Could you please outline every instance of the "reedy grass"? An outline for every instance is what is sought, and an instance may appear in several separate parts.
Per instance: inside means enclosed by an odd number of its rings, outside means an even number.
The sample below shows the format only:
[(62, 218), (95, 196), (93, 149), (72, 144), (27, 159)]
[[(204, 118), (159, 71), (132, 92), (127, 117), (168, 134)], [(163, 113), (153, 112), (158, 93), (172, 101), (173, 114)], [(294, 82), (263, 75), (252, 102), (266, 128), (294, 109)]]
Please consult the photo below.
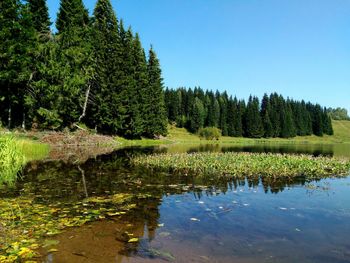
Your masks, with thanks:
[(159, 170), (185, 174), (192, 174), (200, 176), (208, 175), (221, 176), (229, 176), (237, 178), (251, 177), (288, 178), (292, 178), (302, 176), (308, 179), (318, 179), (331, 176), (340, 176), (349, 175), (350, 167), (350, 160), (322, 157), (314, 157), (307, 155), (293, 155), (262, 153), (238, 153), (228, 152), (226, 153), (196, 153), (188, 154), (184, 153), (174, 154), (160, 154), (136, 156), (131, 160), (134, 165)]
[(13, 184), (16, 179), (18, 173), (22, 168), (26, 161), (23, 151), (21, 148), (12, 137), (0, 137), (0, 184), (5, 183), (9, 184)]
[(48, 155), (49, 149), (47, 145), (42, 144), (23, 139), (16, 139), (12, 136), (1, 136), (0, 139), (0, 185), (5, 184), (11, 185), (15, 182), (18, 173), (28, 161), (37, 160), (44, 158)]

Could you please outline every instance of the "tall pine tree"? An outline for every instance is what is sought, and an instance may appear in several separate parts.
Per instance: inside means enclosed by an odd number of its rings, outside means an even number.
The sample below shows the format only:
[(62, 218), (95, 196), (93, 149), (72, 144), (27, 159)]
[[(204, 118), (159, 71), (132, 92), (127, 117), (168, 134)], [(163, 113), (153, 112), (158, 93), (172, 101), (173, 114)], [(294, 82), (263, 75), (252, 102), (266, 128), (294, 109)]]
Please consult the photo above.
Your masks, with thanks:
[(152, 137), (167, 134), (167, 119), (165, 105), (164, 101), (163, 86), (163, 80), (161, 75), (161, 71), (159, 61), (152, 47), (150, 48), (148, 62), (147, 66), (148, 78), (148, 86), (145, 97), (146, 98), (147, 108), (145, 112), (145, 129), (147, 137)]

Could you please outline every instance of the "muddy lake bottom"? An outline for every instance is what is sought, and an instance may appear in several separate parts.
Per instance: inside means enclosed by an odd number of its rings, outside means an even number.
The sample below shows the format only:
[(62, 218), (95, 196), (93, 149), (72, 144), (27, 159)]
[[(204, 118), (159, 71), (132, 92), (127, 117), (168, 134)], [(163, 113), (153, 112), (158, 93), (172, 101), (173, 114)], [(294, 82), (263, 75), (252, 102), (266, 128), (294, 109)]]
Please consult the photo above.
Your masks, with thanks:
[[(131, 155), (177, 150), (161, 147), (154, 148), (131, 148), (119, 150), (111, 154), (100, 156), (78, 165), (59, 162), (38, 162), (29, 164), (15, 189), (1, 193), (2, 197), (36, 194), (35, 202), (45, 205), (50, 204), (61, 204), (66, 207), (73, 202), (79, 202), (89, 197), (103, 197), (121, 193), (144, 196), (133, 201), (134, 208), (122, 215), (97, 220), (79, 227), (66, 228), (62, 233), (48, 238), (46, 243), (52, 244), (39, 250), (42, 256), (37, 262), (75, 262), (79, 263), (120, 262), (235, 262), (239, 263), (272, 262), (332, 262), (337, 263), (350, 262), (350, 177), (309, 181), (299, 178), (292, 181), (280, 180), (267, 182), (263, 179), (247, 180), (235, 180), (231, 178), (195, 177), (154, 172), (130, 167), (128, 160)], [(333, 155), (332, 149), (277, 149), (255, 147), (249, 151), (289, 152)], [(232, 149), (213, 146), (189, 147), (187, 152), (202, 151), (239, 151), (239, 147)]]

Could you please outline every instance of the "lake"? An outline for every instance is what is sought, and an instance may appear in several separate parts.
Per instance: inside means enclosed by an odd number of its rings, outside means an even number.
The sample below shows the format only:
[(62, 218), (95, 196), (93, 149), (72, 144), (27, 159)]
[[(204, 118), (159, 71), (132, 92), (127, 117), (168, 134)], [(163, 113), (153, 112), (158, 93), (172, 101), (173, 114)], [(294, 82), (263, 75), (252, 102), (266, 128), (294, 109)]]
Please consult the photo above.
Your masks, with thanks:
[(263, 179), (249, 180), (235, 180), (231, 178), (215, 178), (211, 177), (197, 178), (191, 176), (157, 173), (129, 166), (129, 158), (133, 155), (158, 152), (235, 151), (262, 152), (283, 152), (335, 156), (348, 156), (350, 150), (341, 146), (300, 146), (290, 145), (274, 146), (260, 145), (247, 147), (214, 145), (191, 146), (176, 145), (168, 147), (127, 148), (93, 158), (82, 164), (69, 164), (57, 161), (35, 162), (27, 165), (22, 178), (13, 190), (2, 191), (1, 196), (35, 195), (34, 202), (46, 206), (55, 205), (79, 214), (81, 208), (75, 204), (87, 205), (83, 202), (88, 198), (104, 198), (118, 194), (128, 194), (133, 197), (131, 202), (133, 207), (128, 212), (108, 217), (96, 217), (97, 220), (79, 227), (65, 229), (62, 233), (47, 238), (46, 246), (40, 250), (43, 256), (40, 262), (205, 262), (350, 262), (350, 178), (326, 179), (315, 181), (305, 181), (305, 179), (267, 181)]

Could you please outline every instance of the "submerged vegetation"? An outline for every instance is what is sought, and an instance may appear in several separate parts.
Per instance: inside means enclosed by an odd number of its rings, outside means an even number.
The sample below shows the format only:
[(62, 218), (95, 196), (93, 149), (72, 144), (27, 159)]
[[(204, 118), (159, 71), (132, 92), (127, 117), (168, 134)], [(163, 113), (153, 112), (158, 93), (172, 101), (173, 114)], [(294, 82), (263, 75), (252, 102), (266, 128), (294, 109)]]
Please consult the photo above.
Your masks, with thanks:
[(41, 204), (34, 201), (35, 196), (30, 196), (14, 198), (6, 198), (0, 199), (0, 214), (1, 218), (0, 231), (0, 263), (25, 262), (39, 256), (36, 250), (40, 247), (49, 247), (51, 252), (57, 251), (54, 246), (58, 243), (49, 239), (43, 240), (59, 233), (66, 228), (71, 227), (81, 226), (88, 222), (106, 218), (124, 215), (128, 211), (136, 206), (132, 202), (139, 198), (144, 198), (144, 196), (119, 193), (108, 197), (99, 197), (87, 198), (80, 202), (65, 204), (58, 202), (47, 204)]
[(157, 169), (179, 173), (200, 175), (207, 175), (230, 176), (238, 178), (251, 177), (256, 177), (289, 178), (301, 176), (311, 179), (315, 179), (332, 176), (348, 175), (350, 170), (350, 161), (325, 157), (314, 157), (306, 155), (294, 155), (255, 153), (237, 153), (230, 152), (226, 153), (209, 153), (177, 154), (157, 154), (146, 156), (135, 156), (132, 161), (134, 165), (137, 165), (152, 169)]

